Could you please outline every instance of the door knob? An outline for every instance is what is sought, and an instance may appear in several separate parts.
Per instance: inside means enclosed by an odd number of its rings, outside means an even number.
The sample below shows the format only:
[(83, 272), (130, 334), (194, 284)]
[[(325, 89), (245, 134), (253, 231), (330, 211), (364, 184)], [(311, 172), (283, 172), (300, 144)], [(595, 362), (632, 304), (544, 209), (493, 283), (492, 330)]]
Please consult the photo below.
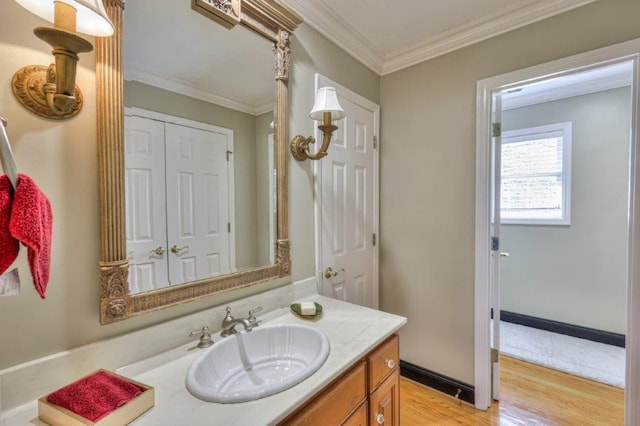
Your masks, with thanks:
[[(510, 255), (509, 253), (505, 252), (500, 252), (499, 255), (501, 257), (509, 257)], [(495, 254), (495, 252), (493, 252), (492, 251), (491, 256), (494, 256)]]
[(189, 246), (178, 247), (177, 245), (173, 245), (170, 249), (172, 253), (177, 254), (181, 252), (181, 251), (189, 248)]
[[(331, 267), (327, 267), (324, 274), (325, 278), (329, 279), (334, 277), (338, 275), (339, 273), (338, 271), (334, 271)], [(344, 267), (340, 269), (341, 272), (344, 271)]]
[(151, 250), (150, 253), (160, 256), (161, 256), (165, 253), (165, 249), (161, 246), (160, 246), (155, 249)]

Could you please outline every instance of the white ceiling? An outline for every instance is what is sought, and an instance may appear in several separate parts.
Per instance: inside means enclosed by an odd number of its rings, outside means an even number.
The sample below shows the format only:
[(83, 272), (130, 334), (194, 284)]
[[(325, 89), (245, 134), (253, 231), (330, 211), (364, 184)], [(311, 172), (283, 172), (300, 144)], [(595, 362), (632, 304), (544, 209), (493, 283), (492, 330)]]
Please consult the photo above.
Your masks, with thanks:
[(391, 1), (369, 0), (279, 0), (300, 14), (306, 23), (337, 44), (376, 73), (384, 75), (523, 26), (598, 0), (395, 0)]

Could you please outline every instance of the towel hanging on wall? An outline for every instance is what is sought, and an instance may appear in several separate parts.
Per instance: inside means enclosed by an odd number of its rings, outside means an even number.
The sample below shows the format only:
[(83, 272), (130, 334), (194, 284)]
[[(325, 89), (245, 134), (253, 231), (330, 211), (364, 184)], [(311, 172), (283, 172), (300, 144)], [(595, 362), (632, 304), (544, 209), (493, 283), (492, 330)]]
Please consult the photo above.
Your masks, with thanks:
[(20, 241), (28, 248), (28, 260), (35, 287), (40, 296), (44, 299), (50, 275), (50, 266), (52, 223), (53, 218), (50, 203), (46, 196), (29, 176), (22, 174), (18, 174), (6, 129), (6, 120), (0, 116), (0, 161), (6, 174), (0, 177), (0, 274), (5, 272), (8, 267), (14, 262), (18, 254)]
[(47, 197), (30, 177), (20, 173), (18, 177), (18, 184), (15, 190), (9, 225), (11, 235), (25, 245), (28, 250), (28, 260), (35, 287), (39, 294), (44, 300), (50, 273), (51, 242), (53, 218), (51, 206)]
[(6, 174), (0, 177), (0, 274), (3, 274), (15, 260), (19, 251), (19, 241), (11, 235), (9, 227), (13, 197), (13, 187)]

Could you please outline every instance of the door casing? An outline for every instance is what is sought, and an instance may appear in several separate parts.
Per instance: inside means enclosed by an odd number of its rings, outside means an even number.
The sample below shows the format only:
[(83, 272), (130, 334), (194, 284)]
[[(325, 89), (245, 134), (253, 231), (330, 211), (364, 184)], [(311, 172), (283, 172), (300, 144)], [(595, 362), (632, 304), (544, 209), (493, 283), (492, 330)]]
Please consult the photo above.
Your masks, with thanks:
[(627, 314), (625, 416), (625, 424), (629, 426), (640, 424), (640, 409), (635, 402), (640, 399), (640, 181), (640, 145), (638, 107), (640, 100), (640, 38), (622, 43), (478, 81), (477, 87), (476, 146), (476, 209), (475, 264), (475, 407), (485, 411), (491, 405), (490, 301), (489, 280), (491, 180), (491, 145), (492, 97), (494, 93), (530, 83), (619, 62), (633, 61), (631, 149), (630, 153), (629, 240), (628, 302)]

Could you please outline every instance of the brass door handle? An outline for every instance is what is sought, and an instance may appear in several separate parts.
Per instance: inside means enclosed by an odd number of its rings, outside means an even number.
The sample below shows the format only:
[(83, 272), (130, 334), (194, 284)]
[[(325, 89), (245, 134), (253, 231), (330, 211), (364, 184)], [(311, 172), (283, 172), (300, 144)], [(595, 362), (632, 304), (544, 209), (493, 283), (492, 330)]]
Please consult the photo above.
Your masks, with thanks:
[[(327, 267), (324, 274), (325, 278), (328, 279), (332, 278), (338, 275), (339, 273), (338, 271), (334, 271), (331, 267)], [(346, 269), (342, 268), (341, 267), (340, 272), (346, 271), (344, 270)]]
[(162, 256), (165, 252), (165, 251), (164, 247), (160, 246), (155, 249), (151, 250), (150, 253), (160, 256)]
[(170, 249), (172, 253), (177, 254), (181, 252), (181, 251), (189, 248), (189, 246), (178, 247), (177, 245), (173, 245)]

